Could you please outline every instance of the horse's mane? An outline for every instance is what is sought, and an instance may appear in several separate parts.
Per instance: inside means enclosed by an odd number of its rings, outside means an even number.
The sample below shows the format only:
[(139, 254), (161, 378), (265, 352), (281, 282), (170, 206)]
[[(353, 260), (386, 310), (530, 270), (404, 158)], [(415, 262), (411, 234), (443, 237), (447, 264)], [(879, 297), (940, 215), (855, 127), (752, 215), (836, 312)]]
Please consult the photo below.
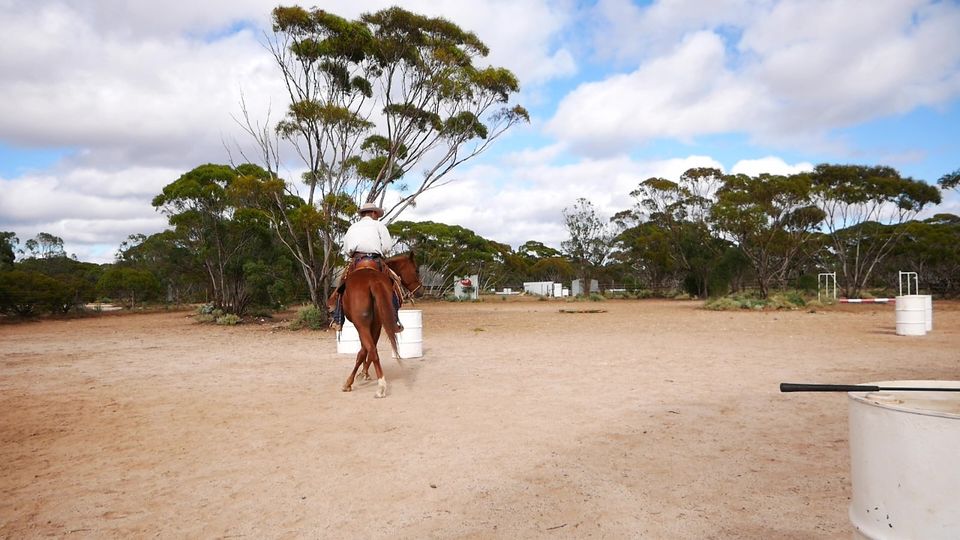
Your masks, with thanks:
[(387, 262), (398, 261), (404, 259), (408, 259), (416, 265), (416, 260), (414, 251), (410, 249), (410, 251), (398, 254), (390, 257), (386, 259)]

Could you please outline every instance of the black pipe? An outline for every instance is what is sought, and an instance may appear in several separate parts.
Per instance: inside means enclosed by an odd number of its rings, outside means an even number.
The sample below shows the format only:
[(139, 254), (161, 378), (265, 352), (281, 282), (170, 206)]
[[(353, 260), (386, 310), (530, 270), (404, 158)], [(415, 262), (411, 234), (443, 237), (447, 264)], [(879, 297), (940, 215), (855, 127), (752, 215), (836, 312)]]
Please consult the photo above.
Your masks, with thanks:
[(955, 388), (931, 387), (884, 387), (872, 385), (848, 385), (826, 384), (780, 383), (780, 392), (868, 392), (891, 391), (921, 391), (944, 392), (960, 392), (960, 387)]

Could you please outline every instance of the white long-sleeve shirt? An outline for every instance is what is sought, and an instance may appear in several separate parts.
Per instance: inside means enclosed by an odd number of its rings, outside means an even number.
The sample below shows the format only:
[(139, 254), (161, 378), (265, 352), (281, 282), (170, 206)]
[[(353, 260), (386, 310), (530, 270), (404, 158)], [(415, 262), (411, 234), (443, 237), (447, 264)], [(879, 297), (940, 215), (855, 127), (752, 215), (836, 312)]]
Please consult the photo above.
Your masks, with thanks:
[(353, 252), (378, 253), (385, 256), (394, 248), (394, 242), (389, 232), (384, 224), (378, 220), (365, 216), (348, 228), (343, 240), (343, 254), (349, 257)]

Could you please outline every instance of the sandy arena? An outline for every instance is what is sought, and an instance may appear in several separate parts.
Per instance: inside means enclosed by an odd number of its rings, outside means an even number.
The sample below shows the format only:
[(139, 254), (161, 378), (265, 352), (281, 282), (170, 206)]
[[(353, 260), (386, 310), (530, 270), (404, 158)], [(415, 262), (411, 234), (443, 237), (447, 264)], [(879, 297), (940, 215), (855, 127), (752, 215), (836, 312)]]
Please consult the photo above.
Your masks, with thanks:
[[(850, 538), (847, 402), (846, 394), (780, 394), (780, 381), (852, 383), (904, 379), (960, 379), (960, 303), (935, 302), (933, 332), (923, 337), (896, 336), (893, 305), (855, 305), (811, 312), (710, 312), (698, 302), (660, 301), (554, 302), (495, 298), (479, 303), (422, 303), (425, 358), (398, 365), (380, 343), (390, 394), (376, 401), (376, 381), (356, 385), (350, 394), (339, 391), (352, 366), (352, 356), (337, 355), (333, 333), (278, 330), (275, 323), (229, 327), (196, 324), (186, 311), (0, 325), (0, 536), (90, 538), (539, 538), (762, 539)], [(562, 314), (560, 308), (605, 308), (606, 313)]]

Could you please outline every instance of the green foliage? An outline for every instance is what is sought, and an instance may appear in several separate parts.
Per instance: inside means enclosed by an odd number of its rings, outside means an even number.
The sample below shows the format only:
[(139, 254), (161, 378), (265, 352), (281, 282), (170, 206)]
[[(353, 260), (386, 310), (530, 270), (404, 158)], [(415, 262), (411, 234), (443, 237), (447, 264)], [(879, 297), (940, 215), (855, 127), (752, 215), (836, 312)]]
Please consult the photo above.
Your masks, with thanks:
[(960, 167), (958, 169), (950, 173), (944, 175), (938, 180), (938, 184), (940, 185), (942, 189), (957, 189), (960, 185)]
[(613, 233), (606, 223), (598, 216), (592, 203), (584, 198), (579, 198), (573, 207), (563, 209), (563, 215), (569, 239), (560, 243), (565, 255), (569, 258), (579, 277), (584, 283), (588, 283), (603, 264), (610, 252), (613, 237)]
[(216, 318), (215, 323), (219, 325), (233, 326), (241, 322), (240, 317), (234, 314), (227, 314)]
[(68, 311), (74, 304), (72, 291), (63, 282), (38, 272), (18, 270), (0, 272), (0, 312), (24, 316), (28, 316), (45, 312), (62, 313)]
[[(263, 273), (267, 260), (275, 260), (277, 249), (271, 229), (269, 214), (258, 208), (247, 205), (264, 192), (275, 187), (270, 175), (258, 167), (249, 164), (235, 168), (224, 165), (206, 164), (189, 171), (163, 189), (162, 193), (153, 199), (153, 204), (168, 215), (170, 224), (174, 227), (174, 242), (188, 251), (195, 259), (196, 266), (202, 268), (208, 279), (207, 286), (216, 305), (227, 312), (242, 315), (258, 293), (250, 284), (250, 280)], [(295, 227), (313, 228), (322, 224), (324, 217), (315, 208), (311, 207), (294, 216)]]
[(751, 264), (762, 296), (766, 297), (775, 285), (784, 286), (794, 261), (803, 254), (803, 247), (825, 216), (824, 211), (813, 205), (810, 178), (805, 175), (785, 176), (762, 174), (754, 178), (743, 174), (725, 176), (712, 209), (710, 221), (720, 233), (724, 233), (736, 243), (740, 251)]
[(320, 330), (325, 328), (326, 315), (321, 308), (310, 305), (299, 310), (294, 320), (289, 327), (296, 329), (308, 328), (312, 330)]
[(177, 304), (193, 302), (202, 299), (201, 293), (206, 290), (209, 277), (204, 267), (204, 262), (177, 231), (167, 230), (150, 236), (139, 234), (132, 235), (120, 245), (116, 255), (116, 265), (142, 270), (147, 270), (155, 276), (159, 283), (158, 295), (162, 292), (167, 295), (167, 300)]
[(160, 281), (148, 270), (142, 270), (126, 267), (109, 267), (98, 280), (97, 287), (101, 294), (123, 298), (127, 301), (130, 308), (135, 308), (138, 298), (141, 302), (156, 298), (160, 291)]
[(67, 257), (63, 247), (63, 240), (57, 236), (43, 232), (39, 232), (36, 237), (26, 241), (24, 245), (31, 258), (56, 258)]
[(19, 240), (14, 232), (0, 231), (0, 271), (12, 269), (16, 258), (15, 247), (19, 244)]
[(503, 272), (506, 259), (511, 250), (509, 246), (488, 240), (463, 227), (432, 222), (419, 222), (397, 221), (388, 227), (397, 243), (416, 253), (419, 265), (438, 275), (440, 281), (445, 285), (452, 284), (452, 277), (476, 274), (480, 275), (482, 283), (492, 286), (503, 279)]
[(838, 282), (842, 283), (843, 294), (849, 297), (857, 297), (870, 281), (874, 271), (895, 248), (905, 231), (901, 226), (911, 220), (928, 205), (941, 203), (941, 196), (937, 187), (908, 177), (902, 177), (894, 168), (882, 166), (840, 165), (820, 164), (809, 175), (815, 200), (824, 213), (831, 253), (829, 265), (838, 268)]
[(807, 305), (805, 298), (799, 292), (792, 291), (785, 293), (775, 294), (765, 298), (758, 293), (744, 293), (710, 299), (704, 304), (705, 309), (718, 311), (746, 309), (751, 310), (792, 310), (799, 309)]

